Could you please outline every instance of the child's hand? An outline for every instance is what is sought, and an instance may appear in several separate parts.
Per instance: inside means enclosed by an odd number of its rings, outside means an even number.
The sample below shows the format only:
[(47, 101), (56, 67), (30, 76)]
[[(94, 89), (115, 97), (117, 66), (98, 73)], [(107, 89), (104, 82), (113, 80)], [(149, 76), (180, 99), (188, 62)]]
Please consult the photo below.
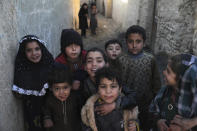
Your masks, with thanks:
[(44, 127), (47, 128), (53, 127), (53, 123), (51, 119), (45, 119), (44, 122)]
[(97, 113), (97, 114), (102, 115), (100, 116), (106, 115), (111, 112), (115, 109), (115, 102), (114, 102), (110, 104), (103, 104), (99, 106), (96, 107), (95, 110)]
[(170, 124), (170, 126), (168, 130), (169, 131), (185, 131), (183, 130), (182, 130), (180, 126), (174, 124)]
[(171, 122), (172, 124), (176, 124), (182, 127), (184, 130), (188, 130), (192, 128), (193, 127), (192, 120), (190, 119), (183, 118), (182, 116), (178, 115), (176, 115)]
[(130, 122), (129, 120), (128, 127), (128, 131), (136, 131), (137, 127), (135, 121), (131, 120)]
[(72, 86), (73, 91), (74, 90), (78, 90), (80, 86), (80, 81), (78, 80), (74, 80)]
[(166, 131), (170, 128), (166, 125), (166, 120), (165, 119), (161, 119), (157, 121), (157, 126), (160, 131)]

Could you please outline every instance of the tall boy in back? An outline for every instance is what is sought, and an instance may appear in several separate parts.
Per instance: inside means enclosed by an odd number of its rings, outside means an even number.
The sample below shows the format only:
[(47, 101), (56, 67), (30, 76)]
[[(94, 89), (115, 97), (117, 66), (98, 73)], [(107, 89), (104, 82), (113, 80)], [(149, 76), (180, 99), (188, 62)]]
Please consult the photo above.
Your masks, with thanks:
[(126, 36), (126, 42), (128, 49), (128, 53), (126, 54), (122, 54), (117, 58), (120, 63), (122, 71), (122, 78), (128, 87), (129, 87), (136, 90), (137, 92), (137, 96), (140, 114), (139, 113), (139, 117), (143, 131), (149, 130), (150, 126), (148, 115), (148, 108), (151, 101), (159, 89), (160, 87), (160, 77), (154, 56), (142, 50), (145, 45), (146, 35), (145, 29), (140, 26), (136, 25), (133, 25), (127, 29)]
[(84, 130), (88, 130), (91, 129), (91, 131), (136, 131), (136, 128), (140, 129), (139, 128), (137, 122), (136, 123), (138, 112), (138, 108), (136, 107), (131, 110), (117, 109), (115, 109), (111, 112), (106, 115), (102, 115), (97, 113), (95, 110), (97, 107), (103, 104), (109, 104), (114, 102), (121, 98), (121, 84), (122, 86), (121, 80), (119, 74), (115, 72), (115, 71), (108, 67), (104, 67), (98, 70), (97, 70), (95, 78), (96, 83), (97, 93), (90, 97), (85, 104), (82, 109), (81, 115), (83, 123), (86, 125), (84, 129)]
[(71, 74), (68, 69), (63, 66), (57, 65), (52, 70), (50, 74), (49, 73), (49, 78), (48, 83), (52, 92), (53, 93), (49, 93), (46, 99), (45, 105), (44, 108), (44, 127), (48, 129), (47, 131), (64, 131), (62, 130), (69, 131), (79, 131), (81, 130), (80, 125), (81, 121), (80, 118), (80, 114), (79, 105), (77, 104), (77, 100), (74, 94), (71, 95), (71, 91), (72, 79)]

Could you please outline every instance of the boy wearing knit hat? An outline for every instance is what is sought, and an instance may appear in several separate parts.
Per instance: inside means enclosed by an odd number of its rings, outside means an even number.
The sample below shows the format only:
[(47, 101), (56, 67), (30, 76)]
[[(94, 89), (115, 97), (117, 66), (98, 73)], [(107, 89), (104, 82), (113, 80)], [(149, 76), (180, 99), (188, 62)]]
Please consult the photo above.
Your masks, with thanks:
[[(80, 70), (84, 70), (84, 65), (86, 52), (87, 51), (83, 50), (83, 44), (82, 39), (79, 33), (72, 29), (63, 29), (61, 35), (60, 43), (61, 45), (61, 53), (56, 57), (55, 61), (64, 65), (68, 66), (75, 77), (75, 73), (79, 71)], [(72, 90), (78, 90), (80, 87), (80, 81), (74, 79), (73, 84)], [(80, 95), (80, 92), (79, 93)]]

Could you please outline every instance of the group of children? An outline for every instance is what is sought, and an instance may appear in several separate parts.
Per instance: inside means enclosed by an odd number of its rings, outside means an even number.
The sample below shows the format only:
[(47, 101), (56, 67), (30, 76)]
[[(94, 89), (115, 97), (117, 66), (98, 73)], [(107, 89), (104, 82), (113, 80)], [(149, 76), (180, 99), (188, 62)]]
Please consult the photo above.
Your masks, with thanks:
[[(86, 37), (86, 29), (88, 29), (88, 5), (87, 3), (83, 3), (78, 14), (79, 18), (79, 29), (81, 29), (81, 35), (82, 37)], [(92, 35), (96, 35), (96, 29), (98, 24), (96, 16), (97, 12), (97, 8), (95, 3), (93, 3), (91, 4), (90, 13), (90, 25), (91, 33)]]
[(105, 45), (105, 51), (95, 47), (85, 51), (83, 47), (81, 35), (72, 29), (63, 29), (61, 36), (61, 52), (54, 61), (52, 56), (45, 47), (45, 43), (36, 36), (30, 35), (23, 37), (19, 43), (19, 49), (16, 57), (15, 64), (14, 84), (12, 90), (16, 96), (20, 97), (23, 101), (26, 131), (41, 131), (45, 130), (56, 131), (61, 131), (65, 130), (72, 131), (133, 131), (144, 130), (142, 131), (157, 130), (165, 131), (169, 130), (174, 131), (191, 129), (197, 125), (197, 91), (196, 87), (197, 69), (197, 57), (188, 54), (184, 54), (172, 57), (169, 61), (168, 65), (164, 73), (166, 83), (166, 87), (161, 87), (158, 70), (154, 56), (142, 50), (146, 39), (146, 34), (144, 29), (137, 24), (128, 28), (126, 35), (126, 43), (128, 48), (128, 52), (122, 52), (122, 43), (118, 40), (109, 40)]

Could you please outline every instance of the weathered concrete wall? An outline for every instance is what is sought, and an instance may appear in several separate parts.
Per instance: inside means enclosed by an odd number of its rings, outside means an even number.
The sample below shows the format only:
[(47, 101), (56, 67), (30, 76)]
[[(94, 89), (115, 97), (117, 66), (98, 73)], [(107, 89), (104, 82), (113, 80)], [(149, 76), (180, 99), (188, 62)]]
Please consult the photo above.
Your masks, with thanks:
[(55, 56), (59, 53), (60, 47), (59, 48), (60, 42), (59, 42), (61, 30), (64, 28), (73, 28), (73, 0), (38, 0), (34, 1), (30, 0), (0, 0), (0, 42), (1, 46), (0, 51), (0, 108), (0, 131), (23, 131), (23, 121), (22, 110), (20, 101), (13, 97), (11, 90), (13, 79), (13, 75), (14, 61), (18, 46), (17, 41), (23, 36), (27, 34), (34, 34), (38, 36), (47, 42), (47, 47), (53, 54)]
[(195, 7), (194, 21), (195, 19), (194, 29), (193, 42), (192, 49), (193, 47), (193, 52), (196, 56), (197, 54), (197, 7)]
[(80, 8), (80, 0), (73, 0), (73, 9), (72, 7), (73, 11), (73, 27), (74, 29), (78, 29), (79, 27), (79, 19), (78, 15)]
[(103, 12), (105, 12), (104, 15), (104, 16), (108, 18), (112, 18), (112, 4), (113, 0), (104, 0), (105, 11)]
[(197, 8), (197, 0), (173, 0), (175, 1), (167, 0), (158, 0), (156, 21), (157, 27), (156, 42), (154, 46), (154, 49), (155, 53), (161, 52), (162, 51), (171, 54), (186, 52), (192, 52), (192, 49), (195, 53), (197, 48), (196, 41), (196, 34), (193, 33), (196, 32), (196, 26), (194, 26), (196, 21), (195, 8)]
[(104, 13), (104, 0), (97, 0), (96, 3), (98, 12), (104, 15), (105, 11)]
[(151, 33), (152, 29), (153, 15), (154, 0), (127, 0), (113, 0), (113, 9), (112, 18), (117, 22), (122, 24), (122, 30), (124, 31), (129, 27), (132, 25), (136, 25), (137, 24), (145, 28), (147, 32), (147, 39), (146, 43), (149, 44), (150, 44)]
[(122, 24), (123, 27), (124, 25), (124, 23), (126, 19), (128, 8), (128, 4), (126, 1), (125, 3), (120, 0), (113, 0), (112, 15), (112, 17), (114, 20), (115, 21), (118, 23)]
[(13, 97), (11, 90), (13, 78), (13, 68), (14, 58), (16, 53), (17, 33), (17, 28), (16, 15), (15, 4), (13, 0), (1, 0), (0, 3), (0, 42), (1, 46), (0, 51), (0, 99), (0, 130), (3, 131), (23, 131), (23, 121), (21, 103)]
[(60, 38), (61, 30), (65, 28), (71, 28), (73, 27), (72, 22), (73, 24), (73, 9), (72, 11), (73, 5), (73, 1), (71, 0), (38, 0), (34, 1), (30, 0), (19, 0), (21, 1), (17, 1), (16, 6), (17, 15), (18, 31), (20, 37), (25, 35), (28, 34), (35, 34), (48, 43), (47, 47), (52, 53), (55, 57), (59, 51), (60, 47), (60, 41), (59, 43)]

